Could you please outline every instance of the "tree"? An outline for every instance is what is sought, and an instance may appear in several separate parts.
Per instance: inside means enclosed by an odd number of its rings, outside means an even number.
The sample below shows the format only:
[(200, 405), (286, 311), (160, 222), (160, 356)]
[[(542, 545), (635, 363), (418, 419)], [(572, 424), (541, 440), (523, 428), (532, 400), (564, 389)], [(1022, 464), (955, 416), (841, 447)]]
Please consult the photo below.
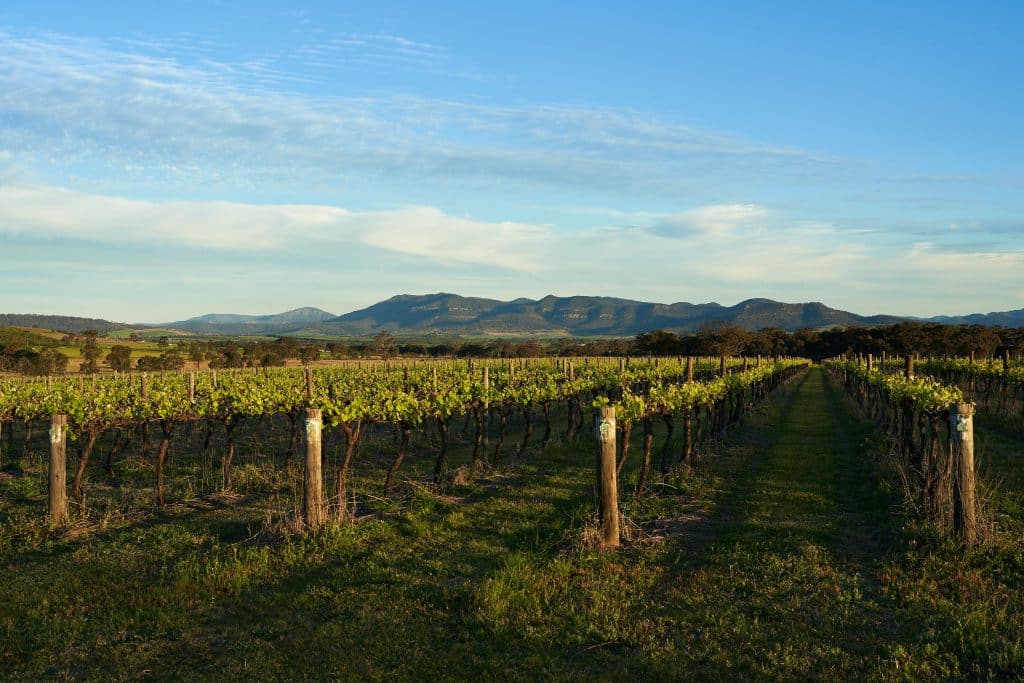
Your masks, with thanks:
[(169, 336), (160, 336), (157, 341), (157, 345), (160, 347), (168, 347), (170, 343)]
[(336, 359), (346, 358), (350, 352), (348, 348), (343, 342), (329, 342), (327, 345), (327, 349), (333, 358)]
[(137, 368), (142, 371), (171, 370), (177, 370), (183, 368), (186, 360), (176, 350), (167, 350), (160, 357), (148, 356), (140, 357), (137, 362)]
[(396, 354), (397, 348), (394, 336), (386, 331), (382, 331), (374, 337), (374, 348), (379, 355), (386, 360), (392, 358)]
[(20, 369), (24, 374), (43, 375), (49, 375), (63, 372), (67, 367), (69, 358), (53, 348), (45, 348), (22, 358), (20, 365)]
[(634, 341), (634, 350), (637, 355), (668, 356), (682, 354), (682, 347), (680, 338), (672, 332), (661, 330), (655, 330), (650, 332), (637, 335)]
[(747, 345), (746, 352), (751, 355), (768, 357), (785, 355), (787, 350), (788, 336), (786, 332), (778, 328), (769, 327), (752, 334), (751, 338)]
[(96, 372), (98, 368), (96, 361), (101, 357), (102, 353), (100, 348), (96, 340), (96, 334), (91, 335), (85, 334), (85, 342), (81, 349), (82, 356), (84, 361), (81, 366), (81, 372), (86, 373), (91, 373)]
[(734, 356), (739, 355), (750, 338), (750, 333), (737, 326), (731, 325), (712, 325), (703, 326), (698, 332), (698, 347), (702, 355), (725, 356)]
[(996, 331), (983, 325), (975, 324), (961, 329), (960, 335), (962, 351), (966, 354), (973, 352), (980, 358), (991, 358), (1002, 341)]
[(320, 358), (320, 348), (314, 345), (306, 345), (300, 348), (300, 358), (303, 365), (308, 365)]
[(202, 343), (194, 342), (188, 346), (188, 351), (189, 357), (196, 365), (197, 370), (201, 368), (201, 363), (206, 357), (206, 351)]
[(131, 368), (131, 351), (130, 347), (123, 345), (116, 345), (111, 348), (105, 359), (108, 365), (114, 370), (118, 372), (128, 372)]
[(273, 342), (274, 349), (273, 353), (283, 358), (294, 358), (299, 357), (299, 344), (295, 339), (288, 337), (280, 337)]

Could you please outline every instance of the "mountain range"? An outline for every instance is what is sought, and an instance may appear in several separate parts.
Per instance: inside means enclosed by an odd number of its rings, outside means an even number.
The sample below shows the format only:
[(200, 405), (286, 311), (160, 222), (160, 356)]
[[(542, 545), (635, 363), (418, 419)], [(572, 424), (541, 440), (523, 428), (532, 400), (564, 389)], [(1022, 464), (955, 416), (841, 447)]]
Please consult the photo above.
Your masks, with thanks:
[[(745, 300), (731, 307), (713, 303), (694, 304), (685, 302), (665, 304), (616, 298), (583, 296), (563, 297), (548, 296), (538, 300), (523, 298), (507, 301), (440, 293), (424, 295), (398, 295), (368, 307), (338, 316), (317, 308), (306, 307), (272, 315), (209, 314), (157, 326), (194, 334), (224, 335), (337, 336), (371, 336), (383, 330), (402, 335), (479, 336), (630, 336), (657, 329), (681, 333), (693, 332), (706, 325), (729, 324), (752, 330), (774, 327), (789, 331), (836, 326), (878, 326), (909, 320), (955, 324), (974, 324), (1024, 327), (1024, 310), (923, 319), (888, 315), (864, 316), (828, 307), (822, 303), (784, 303), (762, 298)], [(114, 323), (103, 320), (55, 316), (0, 314), (0, 325), (30, 325), (79, 332), (87, 328), (108, 332), (115, 329), (147, 327)]]

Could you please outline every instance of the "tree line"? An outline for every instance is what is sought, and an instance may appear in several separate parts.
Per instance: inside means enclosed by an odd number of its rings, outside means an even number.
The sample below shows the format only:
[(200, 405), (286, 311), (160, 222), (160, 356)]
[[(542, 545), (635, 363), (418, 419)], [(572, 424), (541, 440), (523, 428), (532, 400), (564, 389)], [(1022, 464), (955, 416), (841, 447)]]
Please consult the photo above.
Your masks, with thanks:
[(367, 341), (312, 341), (285, 337), (272, 340), (194, 340), (172, 345), (168, 337), (158, 340), (162, 353), (134, 359), (129, 345), (114, 345), (104, 354), (99, 343), (100, 333), (94, 330), (66, 334), (61, 341), (18, 328), (0, 328), (0, 370), (35, 375), (58, 374), (67, 370), (69, 359), (56, 348), (61, 344), (80, 345), (82, 373), (99, 372), (103, 365), (120, 372), (132, 370), (178, 370), (193, 362), (198, 369), (205, 361), (211, 368), (271, 367), (284, 365), (293, 358), (307, 364), (325, 357), (334, 359), (414, 357), (503, 358), (557, 356), (792, 356), (819, 360), (846, 354), (904, 355), (915, 354), (940, 358), (973, 355), (979, 358), (990, 358), (1008, 351), (1014, 356), (1024, 355), (1024, 329), (976, 325), (962, 326), (933, 323), (906, 322), (882, 327), (851, 327), (787, 332), (778, 328), (767, 328), (754, 332), (730, 325), (707, 326), (690, 335), (658, 329), (629, 338), (590, 339), (570, 338), (523, 340), (475, 340), (441, 339), (434, 343), (400, 341), (386, 331)]

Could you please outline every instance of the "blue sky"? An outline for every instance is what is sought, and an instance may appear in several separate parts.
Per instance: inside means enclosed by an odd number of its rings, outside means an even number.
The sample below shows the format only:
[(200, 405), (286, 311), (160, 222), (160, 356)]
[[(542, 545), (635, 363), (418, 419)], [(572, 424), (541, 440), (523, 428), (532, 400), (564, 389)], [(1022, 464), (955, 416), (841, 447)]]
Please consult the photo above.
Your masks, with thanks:
[(593, 294), (652, 300), (732, 303), (751, 297), (820, 302), (861, 313), (952, 314), (1024, 308), (1024, 46), (1024, 11), (1019, 3), (813, 3), (809, 2), (605, 3), (365, 3), (165, 2), (0, 4), (0, 311), (87, 315), (127, 321), (167, 321), (209, 312), (269, 313), (311, 304), (341, 314), (399, 293), (447, 292), (500, 298)]

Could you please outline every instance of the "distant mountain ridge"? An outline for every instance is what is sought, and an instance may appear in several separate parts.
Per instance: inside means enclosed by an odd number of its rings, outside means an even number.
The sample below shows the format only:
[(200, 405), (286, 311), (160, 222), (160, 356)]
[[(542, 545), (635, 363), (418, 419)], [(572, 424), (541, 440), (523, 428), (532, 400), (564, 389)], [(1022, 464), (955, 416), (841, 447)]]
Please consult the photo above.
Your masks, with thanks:
[(787, 304), (765, 299), (752, 299), (727, 307), (716, 303), (694, 304), (686, 302), (663, 304), (616, 298), (583, 296), (563, 297), (548, 296), (536, 301), (522, 298), (507, 302), (439, 293), (426, 295), (399, 295), (364, 309), (333, 318), (323, 324), (334, 333), (357, 336), (377, 333), (382, 330), (403, 333), (450, 335), (538, 334), (584, 336), (631, 336), (658, 328), (679, 333), (693, 332), (707, 324), (733, 324), (754, 330), (770, 326), (790, 330), (840, 325), (884, 325), (906, 319), (894, 316), (862, 316), (829, 308), (822, 303)]
[[(751, 331), (773, 326), (787, 331), (836, 326), (876, 326), (908, 321), (1024, 327), (1024, 309), (962, 316), (942, 316), (926, 319), (886, 315), (864, 316), (831, 308), (820, 302), (784, 303), (762, 298), (749, 299), (728, 307), (714, 302), (698, 304), (683, 302), (664, 304), (609, 297), (576, 296), (566, 297), (547, 296), (538, 300), (519, 298), (509, 301), (438, 293), (421, 295), (401, 294), (356, 311), (337, 316), (318, 308), (306, 307), (271, 315), (210, 314), (157, 326), (194, 334), (237, 336), (245, 335), (296, 336), (371, 336), (384, 330), (403, 335), (472, 336), (595, 336), (624, 337), (659, 329), (685, 334), (710, 324), (737, 325)], [(0, 326), (30, 326), (78, 332), (91, 328), (104, 332), (142, 327), (96, 319), (63, 316), (0, 314)]]

